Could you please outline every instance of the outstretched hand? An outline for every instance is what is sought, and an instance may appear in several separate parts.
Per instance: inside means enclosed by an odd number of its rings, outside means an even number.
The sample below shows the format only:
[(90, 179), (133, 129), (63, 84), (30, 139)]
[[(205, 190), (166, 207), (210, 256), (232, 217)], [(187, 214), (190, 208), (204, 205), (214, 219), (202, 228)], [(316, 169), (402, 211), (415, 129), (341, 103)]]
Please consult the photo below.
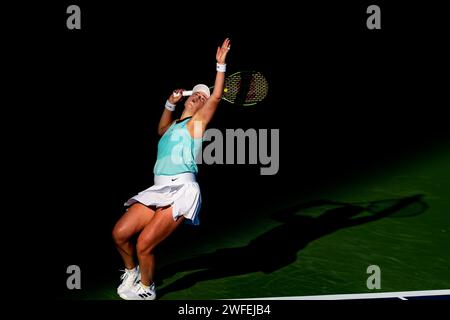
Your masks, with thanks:
[(226, 38), (223, 43), (222, 46), (217, 48), (216, 59), (218, 64), (225, 64), (225, 60), (228, 52), (230, 49), (230, 39), (228, 38)]

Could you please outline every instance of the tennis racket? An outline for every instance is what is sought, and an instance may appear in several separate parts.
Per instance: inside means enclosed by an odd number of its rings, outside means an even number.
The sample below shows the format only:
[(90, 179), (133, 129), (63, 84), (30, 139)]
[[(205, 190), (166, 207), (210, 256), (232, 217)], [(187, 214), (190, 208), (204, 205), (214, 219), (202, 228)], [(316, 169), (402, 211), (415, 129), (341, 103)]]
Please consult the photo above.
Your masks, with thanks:
[[(228, 102), (236, 105), (245, 106), (249, 106), (254, 105), (264, 100), (268, 93), (268, 82), (261, 72), (254, 71), (241, 71), (230, 75), (225, 79), (224, 90), (222, 98)], [(183, 91), (183, 96), (188, 96), (192, 95), (192, 91)], [(214, 87), (210, 87), (211, 90)]]

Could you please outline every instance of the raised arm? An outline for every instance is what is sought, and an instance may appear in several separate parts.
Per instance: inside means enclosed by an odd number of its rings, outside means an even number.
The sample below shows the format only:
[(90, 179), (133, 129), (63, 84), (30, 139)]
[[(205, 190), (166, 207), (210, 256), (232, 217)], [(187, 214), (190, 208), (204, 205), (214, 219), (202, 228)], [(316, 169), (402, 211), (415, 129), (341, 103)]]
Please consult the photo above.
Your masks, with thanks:
[(202, 121), (202, 127), (205, 128), (212, 118), (215, 112), (223, 94), (225, 77), (226, 59), (227, 54), (230, 49), (230, 41), (227, 37), (223, 42), (222, 46), (217, 48), (216, 58), (217, 64), (217, 71), (215, 81), (214, 89), (211, 95), (205, 103), (205, 104), (201, 109), (197, 111), (193, 117), (194, 121)]
[(173, 122), (174, 121), (173, 116), (173, 112), (175, 108), (176, 103), (182, 98), (182, 89), (178, 89), (174, 91), (173, 92), (167, 100), (166, 103), (164, 110), (159, 122), (158, 129), (158, 133), (161, 137), (164, 134)]

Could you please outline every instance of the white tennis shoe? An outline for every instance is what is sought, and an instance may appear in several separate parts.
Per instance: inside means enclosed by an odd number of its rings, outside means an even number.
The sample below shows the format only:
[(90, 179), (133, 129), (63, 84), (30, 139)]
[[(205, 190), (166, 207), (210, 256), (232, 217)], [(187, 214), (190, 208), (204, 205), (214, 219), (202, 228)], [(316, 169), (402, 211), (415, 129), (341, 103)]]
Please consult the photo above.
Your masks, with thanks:
[(144, 286), (139, 282), (138, 282), (129, 290), (125, 292), (121, 296), (123, 299), (128, 300), (155, 300), (156, 298), (155, 285), (154, 283), (152, 284), (148, 287)]
[(124, 293), (132, 289), (140, 280), (140, 275), (139, 266), (138, 266), (131, 270), (125, 269), (123, 274), (121, 275), (121, 279), (122, 281), (118, 288), (117, 287), (117, 292), (120, 297), (124, 299)]

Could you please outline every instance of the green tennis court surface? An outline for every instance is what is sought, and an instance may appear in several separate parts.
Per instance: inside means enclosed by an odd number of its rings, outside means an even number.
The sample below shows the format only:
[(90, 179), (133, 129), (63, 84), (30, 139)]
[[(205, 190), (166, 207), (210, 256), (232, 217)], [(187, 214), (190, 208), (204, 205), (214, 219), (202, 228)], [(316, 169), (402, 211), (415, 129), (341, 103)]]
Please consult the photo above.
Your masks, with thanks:
[[(418, 158), (411, 159), (388, 169), (370, 173), (358, 180), (343, 182), (325, 191), (319, 191), (309, 198), (302, 195), (294, 196), (280, 207), (275, 206), (276, 199), (272, 199), (265, 208), (251, 218), (237, 222), (237, 228), (213, 233), (207, 240), (181, 237), (180, 241), (191, 244), (187, 248), (181, 243), (172, 250), (159, 253), (158, 289), (159, 299), (214, 299), (301, 296), (450, 289), (450, 150), (437, 149)], [(79, 293), (81, 299), (119, 299), (115, 292), (120, 273)], [(381, 289), (369, 290), (365, 284), (369, 275), (366, 271), (369, 265), (378, 265), (381, 271)]]

